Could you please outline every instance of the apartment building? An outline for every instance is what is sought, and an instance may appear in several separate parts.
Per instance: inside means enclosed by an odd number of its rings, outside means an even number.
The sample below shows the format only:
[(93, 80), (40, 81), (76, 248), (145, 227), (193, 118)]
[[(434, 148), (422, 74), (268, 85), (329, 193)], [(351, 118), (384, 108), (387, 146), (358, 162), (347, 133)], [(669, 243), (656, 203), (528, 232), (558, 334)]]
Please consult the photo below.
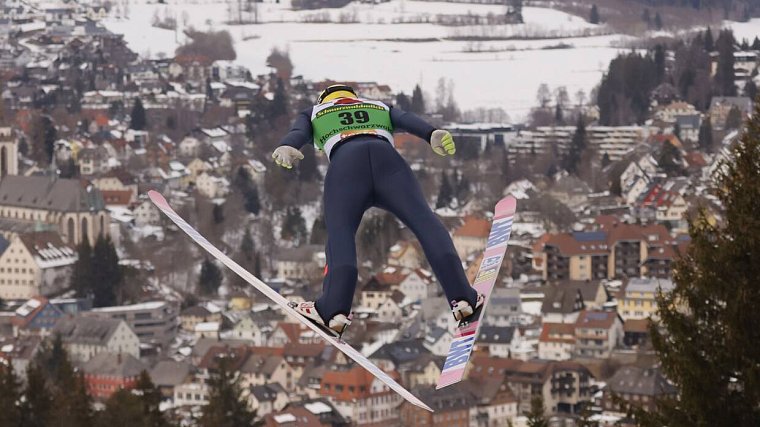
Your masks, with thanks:
[(135, 333), (141, 343), (165, 346), (176, 336), (179, 327), (178, 304), (167, 301), (155, 301), (131, 305), (97, 308), (85, 313), (86, 316), (107, 319), (123, 320)]
[(652, 318), (657, 319), (657, 306), (656, 297), (659, 292), (668, 293), (674, 289), (674, 285), (672, 281), (668, 279), (652, 278), (632, 278), (619, 293), (617, 298), (618, 308), (618, 312), (622, 318), (626, 321), (630, 319), (641, 319)]
[(5, 248), (0, 243), (0, 299), (27, 299), (39, 295), (48, 296), (68, 287), (71, 269), (77, 258), (77, 254), (71, 246), (65, 243), (57, 232), (49, 231), (24, 233), (14, 236)]

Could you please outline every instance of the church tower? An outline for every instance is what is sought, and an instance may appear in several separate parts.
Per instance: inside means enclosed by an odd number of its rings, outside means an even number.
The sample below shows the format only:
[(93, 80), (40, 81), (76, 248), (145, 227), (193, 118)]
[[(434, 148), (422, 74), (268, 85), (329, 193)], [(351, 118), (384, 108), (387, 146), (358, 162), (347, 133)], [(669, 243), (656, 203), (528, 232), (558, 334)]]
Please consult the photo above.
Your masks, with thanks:
[(18, 143), (10, 127), (0, 127), (0, 179), (4, 178), (5, 176), (18, 174)]

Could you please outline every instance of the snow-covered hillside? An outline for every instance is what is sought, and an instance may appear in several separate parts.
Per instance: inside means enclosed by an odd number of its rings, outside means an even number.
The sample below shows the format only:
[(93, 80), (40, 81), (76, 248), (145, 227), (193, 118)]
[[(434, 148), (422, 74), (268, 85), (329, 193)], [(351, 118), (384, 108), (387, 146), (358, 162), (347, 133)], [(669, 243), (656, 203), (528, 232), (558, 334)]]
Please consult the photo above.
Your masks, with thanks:
[[(551, 9), (525, 8), (523, 12), (526, 23), (521, 25), (500, 25), (469, 27), (455, 27), (421, 23), (392, 24), (440, 14), (469, 14), (482, 16), (504, 14), (504, 6), (397, 0), (378, 5), (353, 3), (341, 9), (309, 11), (291, 11), (278, 4), (259, 4), (259, 20), (264, 24), (226, 25), (229, 15), (227, 3), (213, 2), (200, 3), (174, 2), (167, 4), (128, 3), (127, 18), (111, 18), (104, 23), (110, 30), (123, 34), (134, 51), (152, 56), (171, 55), (184, 38), (181, 28), (193, 26), (198, 29), (228, 30), (234, 38), (239, 63), (248, 67), (255, 74), (267, 72), (265, 58), (273, 47), (288, 49), (297, 73), (309, 79), (327, 78), (356, 81), (376, 81), (389, 84), (395, 89), (409, 93), (417, 82), (432, 96), (440, 78), (451, 79), (461, 109), (502, 107), (515, 119), (522, 118), (535, 103), (536, 89), (544, 82), (553, 87), (565, 85), (571, 95), (582, 89), (587, 94), (598, 81), (607, 64), (617, 54), (620, 35), (584, 36), (590, 34), (604, 34), (604, 28), (589, 24), (580, 18)], [(303, 23), (304, 16), (326, 13), (337, 21), (341, 14), (349, 14), (361, 23)], [(155, 28), (151, 24), (155, 17), (174, 16), (181, 25), (178, 31)], [(472, 35), (505, 37), (528, 36), (534, 40), (465, 41), (463, 37)], [(572, 46), (565, 49), (545, 49), (561, 43)]]

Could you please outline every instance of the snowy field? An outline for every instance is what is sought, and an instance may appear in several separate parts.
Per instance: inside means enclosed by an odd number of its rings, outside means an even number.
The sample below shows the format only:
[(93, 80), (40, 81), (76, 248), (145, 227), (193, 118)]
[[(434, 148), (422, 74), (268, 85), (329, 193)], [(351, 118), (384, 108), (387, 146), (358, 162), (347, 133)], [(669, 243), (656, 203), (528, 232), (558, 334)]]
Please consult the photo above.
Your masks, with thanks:
[[(201, 2), (171, 1), (167, 4), (129, 2), (127, 10), (116, 7), (117, 15), (104, 22), (110, 30), (123, 34), (132, 49), (148, 57), (171, 56), (178, 45), (184, 42), (182, 29), (190, 26), (202, 30), (228, 30), (234, 38), (239, 63), (249, 68), (254, 75), (268, 72), (265, 59), (273, 47), (288, 50), (295, 68), (294, 73), (315, 80), (327, 78), (350, 81), (375, 81), (391, 85), (394, 90), (409, 93), (419, 83), (432, 101), (440, 77), (452, 81), (457, 102), (462, 110), (480, 108), (504, 108), (514, 121), (522, 120), (534, 105), (538, 86), (545, 82), (552, 88), (566, 86), (571, 96), (580, 90), (588, 94), (599, 81), (610, 60), (619, 52), (626, 37), (607, 33), (606, 28), (590, 24), (580, 18), (556, 10), (530, 7), (523, 10), (526, 24), (490, 26), (493, 35), (504, 37), (528, 36), (531, 40), (462, 41), (459, 36), (483, 34), (485, 27), (451, 27), (422, 22), (440, 15), (467, 14), (481, 16), (504, 14), (504, 6), (397, 0), (379, 5), (353, 3), (341, 9), (293, 11), (276, 4), (259, 4), (258, 19), (261, 24), (227, 25), (230, 14), (227, 2)], [(152, 27), (154, 17), (174, 16), (181, 30), (175, 31)], [(335, 21), (345, 15), (358, 23), (303, 23), (309, 16), (327, 15)], [(748, 24), (736, 24), (744, 35), (759, 25), (760, 19)], [(564, 49), (546, 49), (562, 43), (571, 47)]]

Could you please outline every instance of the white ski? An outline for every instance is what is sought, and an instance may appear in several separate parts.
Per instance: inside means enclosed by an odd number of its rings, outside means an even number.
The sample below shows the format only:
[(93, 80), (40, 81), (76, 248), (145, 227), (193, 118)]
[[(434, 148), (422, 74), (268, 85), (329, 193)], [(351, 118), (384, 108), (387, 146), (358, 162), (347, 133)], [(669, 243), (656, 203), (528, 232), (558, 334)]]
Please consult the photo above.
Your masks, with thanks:
[(163, 196), (155, 191), (149, 191), (148, 195), (153, 203), (192, 239), (209, 253), (278, 305), (288, 314), (311, 329), (372, 374), (381, 381), (400, 395), (409, 402), (432, 413), (433, 410), (380, 369), (347, 343), (327, 333), (307, 319), (303, 317), (290, 307), (286, 299), (227, 256), (213, 245), (174, 211)]

